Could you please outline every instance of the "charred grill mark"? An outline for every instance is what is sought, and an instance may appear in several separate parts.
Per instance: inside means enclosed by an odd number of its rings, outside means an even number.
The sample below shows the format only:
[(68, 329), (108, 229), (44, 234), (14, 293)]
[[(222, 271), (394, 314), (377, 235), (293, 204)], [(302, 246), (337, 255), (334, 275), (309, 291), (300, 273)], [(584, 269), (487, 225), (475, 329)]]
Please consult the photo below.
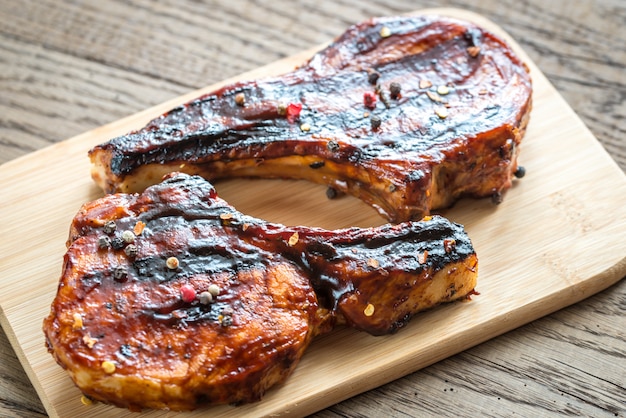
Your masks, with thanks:
[[(110, 195), (84, 205), (72, 223), (65, 271), (44, 328), (50, 351), (64, 354), (56, 357), (63, 366), (71, 370), (99, 374), (100, 378), (78, 386), (91, 397), (125, 406), (189, 408), (196, 404), (199, 391), (212, 403), (250, 402), (261, 397), (265, 390), (288, 375), (314, 336), (329, 331), (340, 317), (349, 325), (377, 336), (397, 331), (419, 310), (451, 300), (453, 291), (461, 298), (474, 287), (476, 257), (464, 229), (440, 217), (368, 229), (354, 228), (332, 231), (316, 228), (282, 226), (245, 216), (217, 196), (213, 187), (201, 177), (178, 173), (136, 195)], [(108, 384), (129, 376), (141, 383), (178, 384), (189, 379), (194, 390), (194, 398), (160, 398), (155, 402), (107, 392)], [(125, 244), (137, 246), (137, 253), (129, 257), (124, 248), (98, 247), (98, 237), (103, 234), (128, 236), (127, 230), (139, 231)], [(434, 281), (437, 274), (443, 274), (437, 283), (446, 291), (435, 300), (420, 301), (413, 292)], [(467, 289), (449, 288), (448, 280), (467, 283)], [(124, 277), (113, 273), (123, 267)]]
[[(334, 177), (353, 185), (360, 181), (341, 170), (351, 166), (364, 177), (377, 178), (376, 169), (387, 170), (384, 176), (398, 180), (417, 166), (430, 173), (438, 166), (459, 164), (454, 155), (483, 143), (502, 141), (501, 136), (511, 137), (514, 131), (524, 132), (531, 105), (531, 81), (525, 66), (502, 40), (479, 28), (459, 21), (429, 17), (376, 19), (353, 27), (300, 68), (279, 77), (233, 84), (178, 107), (151, 122), (144, 128), (94, 148), (90, 153), (94, 163), (102, 163), (109, 178), (98, 182), (109, 191), (114, 191), (142, 166), (168, 164), (195, 164), (197, 170), (210, 179), (238, 174), (238, 164), (300, 156), (320, 159), (309, 168), (321, 168), (321, 162), (335, 164), (321, 180), (313, 174), (290, 172), (291, 176), (311, 179), (332, 186)], [(475, 184), (447, 182), (448, 189), (438, 191), (444, 195), (432, 200), (423, 198), (429, 184), (412, 185), (413, 191), (400, 198), (360, 183), (360, 191), (365, 190), (384, 216), (395, 222), (419, 218), (429, 213), (431, 204), (446, 206), (464, 194), (480, 197), (491, 195), (489, 189), (504, 190), (510, 187), (513, 165), (503, 164), (494, 156), (481, 161), (485, 174), (471, 177)], [(255, 172), (260, 176), (280, 175), (280, 162)], [(255, 175), (254, 167), (244, 170), (246, 176)], [(288, 113), (289, 106), (299, 107), (295, 113)], [(394, 170), (382, 168), (393, 161)], [(359, 195), (359, 190), (348, 188), (347, 192)], [(456, 165), (456, 171), (463, 171), (466, 167)], [(515, 142), (521, 142), (521, 135), (516, 135)], [(492, 187), (484, 187), (486, 182), (494, 183)], [(381, 36), (383, 28), (390, 33)]]
[[(387, 273), (406, 272), (417, 274), (444, 268), (447, 264), (461, 261), (474, 254), (472, 244), (460, 225), (451, 223), (443, 218), (435, 217), (425, 222), (384, 226), (372, 229), (350, 229), (339, 231), (327, 231), (315, 228), (291, 227), (268, 223), (243, 215), (219, 199), (206, 202), (201, 197), (204, 192), (214, 197), (214, 187), (198, 178), (179, 175), (166, 180), (160, 187), (147, 189), (148, 201), (157, 200), (155, 196), (164, 195), (158, 189), (179, 185), (189, 193), (178, 200), (155, 204), (138, 218), (147, 224), (139, 241), (140, 250), (142, 240), (156, 242), (158, 248), (165, 247), (181, 248), (177, 252), (157, 253), (131, 261), (124, 281), (139, 282), (146, 281), (163, 284), (184, 282), (190, 279), (224, 273), (236, 278), (239, 272), (256, 269), (263, 270), (269, 265), (277, 252), (297, 265), (309, 277), (317, 293), (323, 296), (325, 306), (335, 309), (339, 300), (355, 288), (345, 274), (346, 265), (352, 262), (362, 264), (368, 260), (376, 260), (379, 268)], [(100, 275), (114, 284), (113, 272), (109, 270), (86, 277), (85, 282), (97, 287), (101, 283)], [(169, 308), (164, 306), (149, 308), (159, 314), (182, 309), (180, 300)], [(166, 267), (166, 258), (170, 256), (176, 256), (179, 264), (175, 270)], [(135, 218), (117, 221), (121, 230), (137, 222)], [(447, 239), (455, 241), (454, 251), (447, 251), (443, 243)], [(287, 239), (298, 232), (299, 242), (292, 246)], [(177, 317), (171, 316), (158, 318), (176, 322)], [(204, 316), (187, 312), (198, 320)], [(185, 321), (188, 315), (182, 315), (178, 320)], [(424, 259), (419, 256), (425, 253), (429, 255)], [(196, 236), (188, 236), (191, 230)]]
[[(142, 131), (112, 140), (113, 149), (130, 147), (128, 153), (116, 155), (111, 171), (117, 174), (126, 174), (141, 165), (157, 162), (188, 161), (209, 161), (218, 159), (233, 150), (238, 151), (237, 158), (247, 158), (245, 147), (262, 147), (277, 141), (306, 141), (298, 126), (270, 112), (259, 114), (252, 120), (242, 120), (235, 114), (227, 116), (232, 119), (231, 125), (214, 122), (213, 119), (229, 113), (232, 106), (216, 97), (210, 101), (193, 102), (189, 107), (202, 106), (206, 103), (218, 106), (195, 111), (188, 109), (169, 113), (157, 122)], [(358, 71), (320, 79), (308, 85), (285, 86), (277, 83), (269, 83), (266, 93), (260, 84), (255, 100), (276, 103), (281, 100), (275, 97), (309, 96), (326, 100), (335, 100), (341, 111), (332, 113), (326, 109), (304, 111), (300, 119), (306, 119), (310, 125), (331, 135), (338, 135), (346, 140), (360, 137), (359, 132), (367, 132), (370, 121), (362, 116), (363, 111), (357, 93), (366, 83), (366, 74)], [(443, 127), (452, 136), (458, 136), (462, 133), (456, 127), (471, 121), (474, 131), (482, 119), (488, 119), (496, 115), (487, 108), (487, 115), (470, 114), (460, 120), (442, 121), (432, 117), (428, 135), (420, 135), (419, 139), (407, 140), (406, 135), (412, 133), (402, 129), (385, 131), (384, 145), (399, 151), (422, 152), (447, 139), (439, 133)], [(427, 78), (440, 78), (438, 74), (430, 74), (424, 71), (425, 65), (417, 63), (410, 57), (402, 57), (380, 67), (385, 84), (390, 84), (392, 80), (403, 79), (404, 90), (418, 90), (418, 80), (414, 77), (411, 85), (406, 79), (408, 74), (417, 73)], [(407, 106), (416, 109), (431, 107), (427, 95), (417, 93), (396, 103), (385, 112), (385, 119), (396, 121), (404, 118), (402, 109)], [(449, 49), (449, 45), (438, 45), (431, 51), (424, 53), (423, 62), (431, 62), (431, 56), (440, 56)], [(468, 73), (447, 78), (447, 83), (460, 84), (475, 70), (471, 67), (464, 70)], [(354, 99), (332, 98), (340, 90), (354, 91)], [(150, 148), (132, 151), (135, 145), (144, 143)], [(371, 152), (373, 158), (386, 151)], [(378, 141), (377, 136), (368, 136), (369, 141)], [(320, 105), (333, 108), (332, 102)], [(198, 124), (198, 128), (190, 128), (190, 124)], [(282, 153), (293, 151), (290, 147)], [(162, 144), (155, 148), (153, 144)], [(296, 92), (289, 91), (292, 87)]]
[(140, 313), (167, 326), (186, 325), (203, 322), (207, 322), (219, 324), (220, 315), (231, 306), (224, 302), (217, 302), (205, 305), (196, 302), (190, 305), (181, 301), (176, 301), (168, 305), (147, 306)]

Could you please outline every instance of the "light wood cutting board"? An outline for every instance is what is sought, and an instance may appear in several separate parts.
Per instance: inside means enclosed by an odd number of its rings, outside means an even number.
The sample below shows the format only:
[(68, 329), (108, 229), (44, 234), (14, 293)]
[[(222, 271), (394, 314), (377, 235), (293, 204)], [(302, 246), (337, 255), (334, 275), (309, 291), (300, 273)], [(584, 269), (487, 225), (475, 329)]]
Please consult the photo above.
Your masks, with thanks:
[[(626, 275), (626, 176), (526, 55), (501, 29), (477, 14), (454, 9), (432, 9), (420, 13), (438, 13), (471, 20), (505, 37), (529, 65), (534, 83), (534, 106), (528, 131), (522, 144), (520, 161), (527, 169), (526, 177), (516, 182), (501, 205), (495, 207), (487, 200), (463, 200), (444, 215), (465, 225), (480, 257), (478, 295), (470, 302), (445, 305), (417, 316), (408, 327), (393, 336), (373, 337), (351, 330), (339, 330), (316, 340), (285, 384), (270, 391), (261, 402), (240, 407), (227, 406), (208, 408), (179, 416), (224, 416), (305, 415), (400, 377), (585, 298), (613, 284)], [(118, 417), (139, 415), (100, 404), (82, 406), (79, 391), (46, 351), (41, 325), (56, 291), (69, 225), (81, 204), (103, 195), (90, 179), (87, 151), (96, 144), (144, 125), (148, 120), (181, 103), (219, 87), (214, 85), (10, 162), (0, 167), (2, 198), (0, 205), (0, 321), (50, 416), (73, 417), (81, 416)], [(298, 181), (258, 180), (231, 180), (215, 184), (220, 195), (244, 213), (286, 224), (305, 224), (330, 228), (378, 225), (384, 222), (370, 207), (350, 197), (327, 201), (324, 187)], [(314, 53), (309, 51), (237, 77), (246, 79), (287, 72)], [(164, 411), (149, 411), (141, 415), (157, 417), (175, 415)]]

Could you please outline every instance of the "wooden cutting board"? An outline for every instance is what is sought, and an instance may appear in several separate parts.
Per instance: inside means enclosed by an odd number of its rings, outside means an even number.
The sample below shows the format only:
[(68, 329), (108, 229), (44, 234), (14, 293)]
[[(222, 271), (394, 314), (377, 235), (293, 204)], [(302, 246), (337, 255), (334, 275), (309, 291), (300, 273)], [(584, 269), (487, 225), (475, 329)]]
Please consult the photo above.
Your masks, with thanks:
[[(528, 63), (534, 82), (534, 106), (528, 131), (522, 145), (520, 160), (528, 175), (515, 183), (500, 206), (493, 206), (488, 199), (462, 201), (444, 215), (465, 225), (480, 257), (478, 295), (470, 302), (446, 305), (417, 316), (409, 326), (394, 336), (374, 337), (350, 330), (338, 330), (315, 341), (286, 383), (270, 391), (261, 402), (240, 407), (210, 407), (180, 416), (224, 416), (305, 415), (424, 367), (601, 291), (626, 275), (626, 176), (526, 55), (500, 28), (477, 14), (454, 9), (433, 9), (419, 13), (437, 13), (471, 20), (505, 37)], [(71, 417), (83, 416), (124, 417), (138, 414), (100, 404), (83, 406), (79, 391), (46, 351), (41, 327), (55, 293), (70, 222), (80, 205), (103, 195), (90, 179), (87, 151), (96, 144), (144, 125), (148, 120), (181, 103), (219, 86), (213, 85), (0, 166), (2, 197), (0, 205), (0, 321), (50, 416)], [(220, 195), (244, 213), (286, 224), (305, 224), (330, 228), (377, 225), (385, 222), (368, 206), (350, 197), (328, 201), (323, 187), (299, 181), (257, 180), (231, 180), (215, 184)], [(286, 72), (312, 55), (312, 50), (237, 77), (245, 79)], [(155, 417), (175, 415), (164, 411), (150, 411), (140, 415)]]

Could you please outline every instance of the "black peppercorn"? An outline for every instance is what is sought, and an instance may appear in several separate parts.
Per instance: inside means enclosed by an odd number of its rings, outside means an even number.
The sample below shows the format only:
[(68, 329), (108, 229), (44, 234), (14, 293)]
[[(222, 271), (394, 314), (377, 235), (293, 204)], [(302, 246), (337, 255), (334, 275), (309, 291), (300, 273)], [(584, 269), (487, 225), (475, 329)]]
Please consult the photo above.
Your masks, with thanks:
[(392, 99), (396, 99), (400, 96), (401, 90), (401, 86), (400, 84), (396, 82), (392, 82), (390, 85), (390, 91), (391, 97)]
[(373, 70), (369, 70), (368, 73), (368, 82), (373, 85), (376, 85), (380, 77), (380, 73), (377, 71)]
[(113, 249), (117, 250), (121, 249), (125, 246), (126, 242), (119, 236), (115, 236), (111, 241), (111, 245)]
[(109, 234), (109, 235), (116, 231), (116, 229), (117, 227), (115, 222), (111, 220), (106, 222), (103, 227), (103, 231), (107, 234)]

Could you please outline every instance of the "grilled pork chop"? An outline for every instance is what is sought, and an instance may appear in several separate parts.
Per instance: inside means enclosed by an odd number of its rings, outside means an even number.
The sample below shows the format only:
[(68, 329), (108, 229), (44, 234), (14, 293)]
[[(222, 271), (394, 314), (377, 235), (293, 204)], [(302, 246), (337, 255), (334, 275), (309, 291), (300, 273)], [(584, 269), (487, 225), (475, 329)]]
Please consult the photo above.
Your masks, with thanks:
[(373, 19), (354, 26), (296, 70), (278, 77), (232, 84), (176, 108), (153, 120), (143, 128), (95, 147), (90, 152), (93, 179), (107, 192), (139, 192), (172, 170), (202, 175), (209, 180), (232, 176), (307, 179), (356, 196), (371, 205), (391, 222), (420, 219), (434, 209), (446, 207), (462, 196), (493, 196), (498, 201), (511, 184), (517, 165), (518, 146), (525, 131), (531, 107), (531, 80), (527, 68), (502, 39), (470, 23), (443, 17), (422, 16)]
[(211, 184), (199, 177), (173, 172), (162, 183), (149, 187), (141, 194), (111, 194), (83, 206), (72, 223), (59, 289), (43, 326), (49, 351), (88, 397), (135, 410), (146, 408), (192, 409), (203, 403), (241, 403), (259, 400), (267, 389), (288, 377), (312, 339), (341, 323), (377, 335), (391, 333), (404, 326), (415, 313), (440, 303), (464, 298), (474, 290), (478, 262), (470, 240), (461, 227), (439, 216), (409, 222), (366, 229), (354, 228), (332, 231), (305, 227), (287, 227), (243, 215), (217, 196)]

